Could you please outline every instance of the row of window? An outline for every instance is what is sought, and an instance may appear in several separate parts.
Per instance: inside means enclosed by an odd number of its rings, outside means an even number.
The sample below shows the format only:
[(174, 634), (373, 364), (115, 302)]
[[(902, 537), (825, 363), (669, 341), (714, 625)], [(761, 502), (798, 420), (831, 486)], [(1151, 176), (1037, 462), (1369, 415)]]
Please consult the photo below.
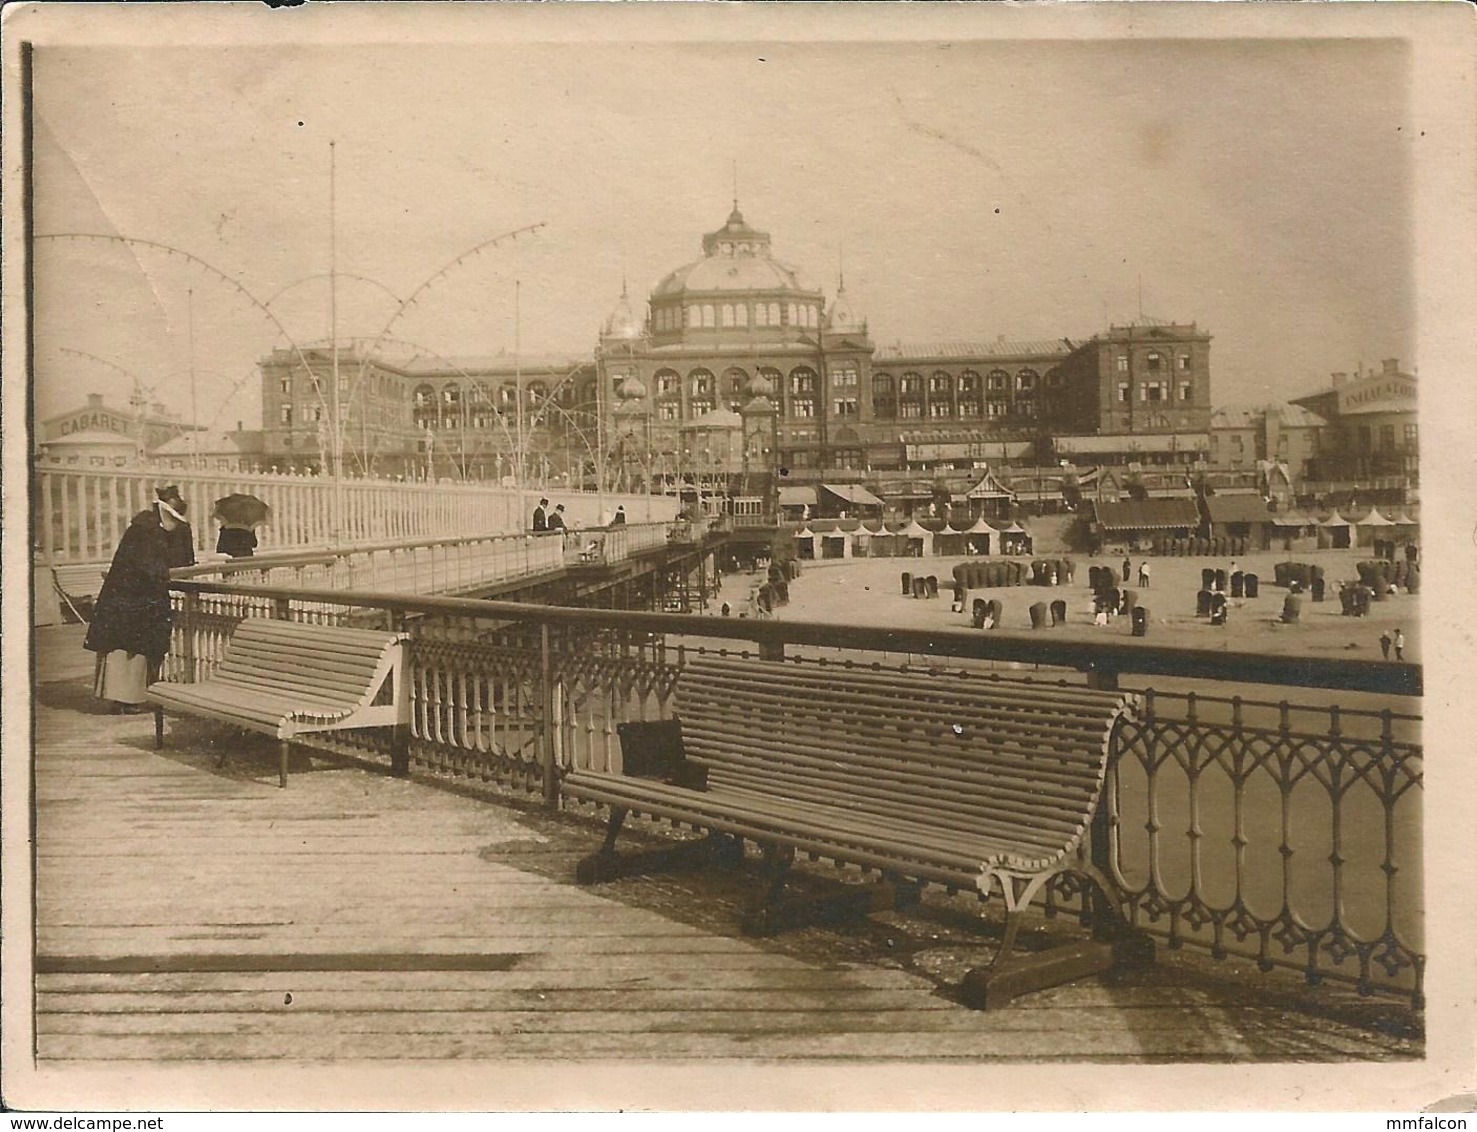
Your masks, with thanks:
[[(1356, 434), (1358, 450), (1364, 452), (1372, 451), (1377, 434), (1379, 452), (1390, 452), (1395, 450), (1395, 425), (1380, 425), (1376, 435), (1369, 426), (1358, 426)], [(1418, 426), (1413, 423), (1403, 425), (1403, 448), (1408, 451), (1416, 449), (1418, 442)]]
[[(116, 455), (111, 458), (93, 455), (86, 458), (89, 467), (105, 467), (110, 464), (116, 467), (128, 467), (133, 460), (127, 455)], [(166, 462), (171, 469), (181, 470), (194, 467), (205, 469), (213, 466), (208, 458), (203, 458), (197, 462), (192, 458), (171, 458)], [(229, 458), (219, 458), (214, 461), (214, 468), (218, 470), (234, 470), (237, 462)], [(64, 464), (71, 466), (81, 466), (82, 457), (74, 454), (65, 457)]]
[[(1138, 384), (1139, 402), (1161, 402), (1171, 400), (1173, 393), (1171, 383), (1167, 381), (1146, 381)], [(1193, 398), (1193, 389), (1191, 381), (1181, 381), (1178, 385), (1178, 400), (1183, 403), (1190, 403)], [(1117, 399), (1119, 403), (1130, 403), (1132, 399), (1132, 389), (1129, 382), (1121, 381), (1117, 385)]]
[(809, 304), (764, 302), (752, 304), (740, 303), (671, 305), (654, 308), (653, 319), (656, 332), (667, 332), (687, 328), (745, 328), (749, 326), (796, 326), (813, 329), (819, 327), (821, 315), (820, 307)]
[(781, 464), (787, 467), (802, 469), (824, 467), (834, 469), (844, 469), (865, 470), (865, 454), (862, 449), (846, 448), (835, 448), (824, 454), (805, 449), (798, 449), (780, 452)]
[[(1187, 372), (1192, 369), (1192, 360), (1189, 354), (1182, 353), (1165, 355), (1155, 351), (1151, 351), (1144, 356), (1145, 367), (1148, 372), (1155, 373), (1164, 371), (1172, 364), (1177, 371)], [(1128, 354), (1119, 354), (1116, 358), (1116, 368), (1119, 373), (1129, 372), (1130, 360)]]
[(925, 407), (922, 402), (905, 400), (900, 402), (882, 398), (874, 398), (873, 407), (874, 416), (880, 419), (921, 419), (926, 416), (930, 419), (995, 419), (1016, 416), (1032, 418), (1037, 416), (1037, 405), (1032, 399), (1024, 399), (1013, 402), (995, 399), (980, 400), (973, 398), (958, 400), (957, 405), (948, 401), (932, 401)]
[(874, 373), (872, 380), (874, 393), (887, 395), (896, 390), (900, 396), (922, 396), (926, 390), (929, 395), (964, 394), (977, 394), (981, 391), (1031, 393), (1042, 387), (1055, 388), (1060, 385), (1061, 375), (1055, 371), (1048, 372), (1045, 382), (1036, 370), (1024, 367), (1013, 375), (1002, 369), (995, 369), (982, 376), (977, 371), (966, 369), (956, 376), (941, 370), (934, 372), (926, 379), (917, 371), (907, 371), (898, 379), (885, 372)]

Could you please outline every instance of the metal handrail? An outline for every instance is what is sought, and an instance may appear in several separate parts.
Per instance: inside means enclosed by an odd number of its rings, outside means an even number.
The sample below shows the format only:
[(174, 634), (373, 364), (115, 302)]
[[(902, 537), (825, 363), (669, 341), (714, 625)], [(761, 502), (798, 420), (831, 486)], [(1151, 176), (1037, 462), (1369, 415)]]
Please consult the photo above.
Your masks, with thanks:
[(1407, 696), (1423, 695), (1423, 667), (1419, 664), (1339, 658), (1279, 657), (1250, 653), (1129, 643), (1043, 641), (1001, 632), (876, 628), (811, 622), (709, 618), (696, 625), (690, 615), (560, 607), (516, 602), (265, 586), (245, 586), (176, 579), (170, 586), (184, 593), (317, 601), (411, 615), (449, 615), (653, 633), (672, 633), (752, 642), (774, 656), (790, 645), (833, 647), (868, 652), (889, 652), (1027, 663), (1086, 672), (1110, 687), (1120, 674), (1156, 675)]

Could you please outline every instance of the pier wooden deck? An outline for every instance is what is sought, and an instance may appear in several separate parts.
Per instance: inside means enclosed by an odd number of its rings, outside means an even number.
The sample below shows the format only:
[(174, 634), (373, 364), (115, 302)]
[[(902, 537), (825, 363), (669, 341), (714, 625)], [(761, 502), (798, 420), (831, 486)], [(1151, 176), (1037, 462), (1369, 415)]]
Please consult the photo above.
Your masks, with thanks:
[[(1204, 979), (1182, 964), (1165, 963), (1132, 978), (1056, 988), (989, 1015), (969, 1011), (940, 993), (937, 975), (981, 953), (949, 920), (882, 918), (851, 929), (813, 929), (762, 942), (736, 934), (742, 878), (689, 875), (627, 880), (589, 891), (572, 885), (573, 864), (600, 836), (595, 824), (322, 761), (277, 789), (272, 747), (202, 723), (178, 722), (168, 750), (153, 751), (151, 717), (102, 715), (88, 688), (91, 662), (74, 628), (39, 632), (35, 767), (37, 832), (36, 1054), (39, 1065), (106, 1066), (210, 1061), (323, 1062), (364, 1059), (416, 1062), (531, 1058), (951, 1061), (955, 1063), (1053, 1059), (1142, 1062), (1392, 1059), (1421, 1056), (1421, 1043), (1330, 1013), (1308, 1013), (1253, 982)], [(222, 739), (233, 752), (219, 769), (213, 743)]]

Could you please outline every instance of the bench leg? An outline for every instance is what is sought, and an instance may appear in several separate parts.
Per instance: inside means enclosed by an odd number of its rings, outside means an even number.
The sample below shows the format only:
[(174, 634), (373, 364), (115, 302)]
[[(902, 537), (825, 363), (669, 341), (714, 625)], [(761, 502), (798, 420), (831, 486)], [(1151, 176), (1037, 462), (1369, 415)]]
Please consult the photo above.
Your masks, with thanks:
[(392, 777), (408, 777), (410, 773), (410, 728), (408, 724), (395, 725), (392, 730), (390, 756)]
[(714, 831), (701, 838), (690, 839), (668, 846), (623, 854), (615, 853), (615, 842), (627, 813), (626, 809), (613, 806), (604, 843), (599, 851), (582, 859), (576, 867), (576, 882), (580, 884), (598, 884), (621, 877), (689, 867), (699, 867), (715, 864), (732, 867), (742, 862), (743, 855), (742, 840)]
[(1109, 896), (1105, 879), (1092, 867), (1070, 869), (1089, 881), (1087, 898), (1096, 912), (1093, 936), (1025, 954), (1013, 954), (1022, 918), (1030, 899), (1021, 900), (1020, 880), (1003, 878), (1007, 907), (1004, 937), (991, 965), (970, 970), (960, 984), (959, 994), (966, 1006), (987, 1011), (1007, 1004), (1016, 997), (1120, 968), (1148, 965), (1153, 959), (1153, 942), (1146, 934), (1131, 928)]
[(164, 716), (162, 707), (156, 705), (154, 709), (155, 750), (159, 750), (163, 749), (164, 743)]
[(745, 935), (764, 936), (771, 935), (781, 930), (787, 917), (782, 897), (794, 859), (794, 847), (787, 846), (765, 845), (763, 851), (764, 860), (763, 873), (766, 888), (743, 918), (741, 929)]
[(287, 782), (291, 745), (290, 740), (282, 739), (279, 743), (279, 756), (280, 760), (279, 773), (279, 788), (286, 788)]
[(767, 936), (788, 930), (819, 924), (834, 924), (856, 919), (876, 912), (901, 910), (915, 906), (921, 901), (923, 883), (885, 872), (881, 882), (863, 885), (845, 884), (816, 879), (807, 882), (820, 886), (820, 890), (801, 894), (785, 891), (794, 851), (766, 848), (765, 873), (768, 882), (765, 893), (756, 900), (744, 918), (742, 929), (745, 934)]

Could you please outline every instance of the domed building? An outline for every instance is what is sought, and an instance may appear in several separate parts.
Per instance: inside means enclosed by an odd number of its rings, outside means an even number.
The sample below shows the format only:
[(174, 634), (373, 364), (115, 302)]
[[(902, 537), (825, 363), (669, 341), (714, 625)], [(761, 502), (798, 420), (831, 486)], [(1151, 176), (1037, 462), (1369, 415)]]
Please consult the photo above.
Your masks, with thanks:
[[(906, 512), (912, 498), (932, 499), (938, 471), (969, 473), (984, 466), (1057, 466), (1064, 457), (1096, 463), (1162, 462), (1201, 457), (1209, 421), (1209, 336), (1195, 326), (1146, 320), (1080, 340), (965, 340), (877, 345), (841, 276), (831, 301), (796, 268), (774, 256), (770, 234), (750, 225), (736, 204), (724, 224), (701, 238), (702, 255), (668, 273), (650, 290), (644, 321), (634, 314), (625, 290), (603, 329), (595, 363), (629, 482), (692, 483), (726, 494), (765, 493), (781, 476), (790, 497), (863, 480)], [(714, 443), (719, 424), (733, 431), (737, 442)], [(640, 399), (621, 395), (631, 378), (644, 391)], [(1058, 500), (1058, 492), (1037, 488), (1038, 503)], [(718, 450), (739, 456), (723, 464), (710, 454)]]
[[(584, 350), (536, 358), (512, 354), (462, 359), (415, 351), (411, 357), (362, 359), (348, 346), (356, 377), (344, 431), (362, 442), (355, 459), (374, 473), (495, 479), (519, 470), (558, 482), (589, 483), (600, 460), (612, 460), (626, 487), (692, 485), (718, 496), (775, 498), (779, 482), (792, 502), (827, 507), (829, 487), (863, 484), (902, 513), (935, 500), (940, 479), (979, 482), (978, 469), (1010, 467), (1014, 501), (1060, 504), (1062, 494), (1040, 474), (1064, 465), (1179, 465), (1205, 458), (1210, 422), (1209, 335), (1194, 325), (1143, 319), (1080, 339), (984, 339), (875, 343), (862, 309), (839, 275), (831, 298), (800, 270), (775, 255), (770, 234), (750, 225), (736, 203), (724, 223), (701, 237), (701, 255), (663, 276), (640, 303), (624, 283), (600, 329), (593, 358)], [(331, 352), (277, 350), (261, 366), (265, 456), (285, 468), (321, 468), (322, 382)]]
[[(847, 419), (861, 416), (861, 375), (874, 348), (842, 290), (827, 316), (826, 295), (796, 268), (773, 256), (770, 233), (751, 227), (736, 204), (723, 226), (701, 237), (702, 256), (671, 271), (649, 292), (647, 320), (639, 338), (615, 332), (624, 322), (620, 303), (605, 324), (597, 359), (603, 381), (620, 411), (612, 414), (627, 453), (642, 446), (657, 466), (651, 474), (670, 483), (674, 477), (715, 490), (758, 491), (783, 459), (798, 468), (822, 466), (822, 453), (839, 442), (848, 448), (847, 466), (863, 467), (865, 444)], [(633, 377), (648, 391), (642, 416), (633, 412), (634, 400), (620, 398), (621, 386)]]

